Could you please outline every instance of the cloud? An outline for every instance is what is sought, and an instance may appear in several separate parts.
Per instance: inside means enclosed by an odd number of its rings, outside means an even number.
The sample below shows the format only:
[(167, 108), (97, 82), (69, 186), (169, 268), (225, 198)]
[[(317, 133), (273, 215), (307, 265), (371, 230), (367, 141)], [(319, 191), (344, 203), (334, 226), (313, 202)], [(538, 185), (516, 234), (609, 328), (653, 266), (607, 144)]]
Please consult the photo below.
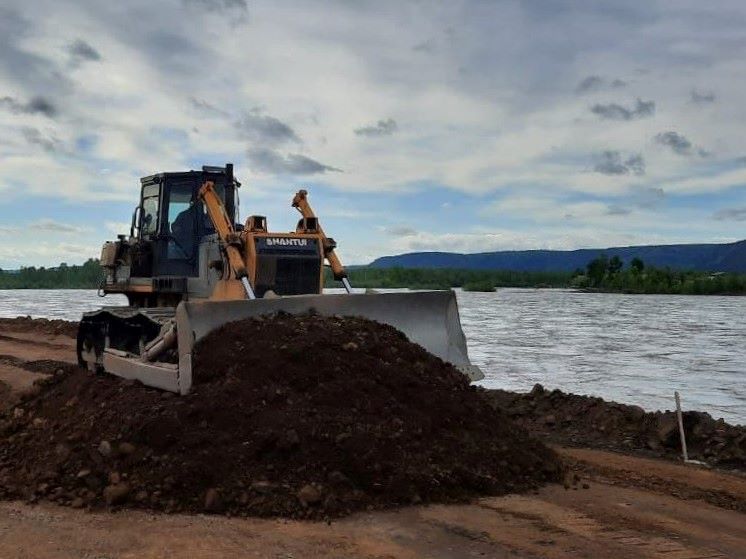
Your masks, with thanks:
[(10, 96), (0, 97), (0, 107), (5, 107), (11, 112), (15, 114), (41, 114), (50, 118), (54, 118), (58, 111), (55, 105), (47, 98), (40, 96), (34, 96), (27, 102), (22, 102)]
[(605, 81), (599, 76), (595, 75), (590, 75), (585, 78), (577, 85), (576, 89), (576, 93), (582, 94), (600, 89), (604, 85)]
[(23, 127), (21, 130), (23, 136), (28, 143), (34, 145), (38, 145), (48, 152), (56, 152), (60, 147), (61, 143), (59, 139), (53, 136), (44, 136), (39, 129), (31, 127)]
[[(597, 227), (575, 229), (571, 222), (565, 221), (561, 227), (553, 230), (551, 234), (544, 236), (531, 232), (508, 230), (488, 230), (475, 232), (453, 233), (419, 232), (414, 236), (393, 238), (388, 254), (398, 254), (417, 251), (443, 251), (445, 246), (449, 252), (473, 253), (508, 250), (534, 250), (538, 249), (561, 250), (571, 250), (579, 248), (596, 248), (614, 246), (625, 246), (650, 243), (652, 236), (627, 230), (623, 219), (621, 231), (601, 230)], [(611, 220), (606, 216), (600, 216), (606, 224)]]
[(595, 172), (607, 175), (627, 175), (631, 174), (638, 175), (645, 175), (645, 161), (641, 154), (633, 154), (623, 159), (620, 151), (613, 151), (609, 150), (603, 152), (597, 157), (597, 161), (594, 167)]
[(182, 30), (168, 28), (149, 31), (142, 34), (141, 45), (138, 50), (148, 58), (153, 67), (167, 76), (177, 77), (181, 80), (194, 71), (195, 67), (208, 67), (213, 62), (215, 54), (208, 48), (201, 43), (199, 37), (184, 34)]
[(193, 108), (202, 113), (206, 115), (228, 117), (229, 113), (202, 99), (198, 99), (194, 97), (189, 97), (189, 102)]
[[(37, 10), (33, 9), (30, 4), (19, 1), (17, 7), (10, 7), (11, 1), (5, 1), (0, 9), (0, 84), (6, 87), (10, 83), (15, 91), (44, 92), (47, 96), (70, 89), (70, 81), (55, 62), (57, 46), (51, 47), (48, 54), (42, 51), (44, 42), (36, 33), (38, 22), (42, 21)], [(22, 6), (30, 12), (28, 17), (21, 13)], [(58, 17), (53, 25), (58, 26), (63, 16)]]
[(387, 234), (398, 237), (413, 236), (417, 235), (418, 233), (415, 229), (405, 226), (391, 226), (387, 227), (384, 227), (383, 230)]
[(670, 148), (675, 153), (684, 156), (692, 155), (693, 151), (693, 145), (691, 141), (684, 136), (674, 131), (668, 131), (657, 134), (654, 139), (656, 143)]
[(130, 230), (131, 223), (122, 221), (123, 222), (118, 222), (106, 221), (104, 224), (105, 229), (109, 232), (114, 235), (124, 234), (128, 234)]
[(431, 38), (416, 44), (412, 48), (413, 51), (418, 52), (422, 52), (430, 54), (430, 53), (434, 52), (435, 48), (435, 41)]
[(711, 91), (705, 92), (701, 92), (695, 89), (693, 89), (690, 94), (691, 103), (698, 105), (705, 105), (714, 103), (716, 99), (715, 93)]
[(288, 142), (295, 142), (300, 143), (300, 139), (295, 132), (290, 126), (276, 118), (268, 115), (262, 115), (256, 109), (242, 116), (236, 125), (243, 137), (259, 145), (265, 145), (276, 146)]
[(181, 0), (185, 6), (199, 8), (209, 12), (223, 12), (227, 10), (234, 10), (242, 12), (248, 11), (248, 5), (247, 0)]
[(629, 121), (652, 116), (655, 112), (655, 101), (643, 101), (638, 97), (633, 108), (628, 108), (616, 103), (604, 104), (596, 104), (591, 107), (591, 111), (603, 119)]
[(720, 210), (714, 213), (712, 217), (717, 220), (721, 221), (725, 221), (729, 220), (743, 222), (741, 221), (746, 221), (746, 206), (741, 208), (729, 208)]
[(5, 263), (4, 268), (13, 269), (25, 266), (57, 266), (61, 262), (73, 263), (77, 262), (81, 263), (90, 258), (96, 256), (100, 253), (100, 246), (72, 243), (50, 243), (47, 238), (24, 246), (11, 246), (7, 244), (0, 245), (0, 261)]
[(398, 127), (396, 121), (391, 118), (384, 120), (379, 120), (376, 124), (354, 129), (354, 134), (361, 136), (374, 137), (391, 135), (397, 131)]
[(100, 61), (102, 58), (99, 52), (87, 42), (81, 39), (77, 39), (72, 43), (68, 45), (67, 50), (70, 56), (70, 62), (73, 67), (78, 66), (82, 63), (88, 61)]
[[(746, 80), (734, 79), (746, 59), (746, 41), (737, 41), (746, 6), (732, 1), (732, 9), (703, 12), (685, 3), (672, 18), (662, 18), (654, 5), (635, 0), (614, 11), (591, 2), (456, 2), (421, 11), (422, 1), (391, 3), (381, 10), (369, 2), (336, 2), (322, 10), (319, 3), (209, 0), (128, 1), (115, 7), (93, 0), (45, 2), (42, 10), (27, 0), (0, 1), (0, 201), (7, 226), (28, 207), (27, 222), (43, 217), (76, 224), (75, 215), (101, 208), (100, 225), (73, 241), (96, 246), (111, 234), (103, 228), (106, 220), (128, 222), (138, 178), (162, 170), (179, 170), (232, 161), (254, 196), (269, 202), (291, 172), (310, 181), (322, 209), (330, 197), (346, 207), (364, 206), (374, 216), (386, 215), (386, 224), (408, 224), (421, 232), (427, 222), (424, 212), (442, 213), (441, 204), (448, 203), (453, 232), (492, 231), (500, 222), (514, 229), (504, 244), (508, 249), (529, 233), (538, 247), (556, 234), (547, 222), (514, 211), (491, 217), (479, 214), (483, 205), (522, 191), (557, 202), (545, 211), (564, 232), (569, 247), (585, 236), (573, 234), (592, 220), (593, 230), (604, 232), (605, 223), (623, 223), (643, 241), (716, 239), (743, 235), (743, 222), (710, 220), (746, 180), (746, 167), (734, 163), (742, 152), (743, 117), (735, 100), (746, 94)], [(369, 215), (340, 222), (344, 250), (361, 253), (379, 222)], [(676, 129), (692, 140), (691, 157), (683, 157), (653, 140), (656, 133)], [(642, 212), (643, 197), (636, 189), (665, 187), (666, 201)], [(694, 86), (705, 104), (711, 88), (717, 99), (700, 109), (689, 101)], [(25, 250), (53, 234), (38, 232), (35, 239), (9, 239)], [(401, 241), (379, 230), (382, 247), (365, 249), (372, 253)], [(468, 242), (476, 251), (492, 242), (475, 232)], [(699, 145), (717, 148), (717, 156), (706, 160), (697, 156)], [(237, 32), (230, 24), (252, 13), (251, 26)], [(29, 252), (28, 264), (58, 255)], [(74, 44), (80, 39), (99, 54), (99, 60)], [(619, 207), (633, 210), (629, 217), (609, 219)], [(78, 69), (71, 71), (72, 55), (82, 57)], [(29, 101), (40, 95), (53, 109)], [(265, 210), (270, 214), (287, 202), (283, 199)], [(637, 153), (645, 164), (645, 175), (633, 159)], [(398, 125), (393, 134), (385, 124), (390, 117)], [(248, 110), (247, 129), (236, 126)], [(619, 158), (603, 156), (603, 150), (619, 151)], [(632, 226), (654, 213), (656, 220)]]
[(628, 208), (614, 204), (608, 206), (606, 213), (606, 215), (613, 216), (621, 216), (630, 215), (632, 212), (632, 210)]
[(632, 190), (632, 197), (637, 207), (645, 209), (653, 208), (658, 206), (665, 202), (667, 195), (664, 189), (660, 187), (637, 187)]
[(284, 156), (276, 151), (266, 148), (258, 148), (248, 150), (247, 155), (250, 164), (255, 171), (264, 172), (272, 174), (288, 174), (301, 175), (322, 174), (328, 172), (341, 172), (341, 170), (321, 163), (304, 155), (291, 153)]
[(610, 81), (598, 75), (589, 75), (580, 82), (576, 87), (575, 92), (579, 95), (602, 90), (609, 87), (615, 89), (624, 87), (628, 84), (624, 80), (616, 79)]
[(186, 7), (201, 11), (210, 14), (216, 14), (230, 18), (231, 25), (235, 26), (245, 24), (248, 20), (248, 4), (247, 0), (182, 0), (182, 5)]
[(63, 233), (78, 234), (86, 231), (86, 229), (75, 225), (60, 222), (50, 219), (41, 219), (28, 225), (28, 229), (39, 231), (58, 233)]

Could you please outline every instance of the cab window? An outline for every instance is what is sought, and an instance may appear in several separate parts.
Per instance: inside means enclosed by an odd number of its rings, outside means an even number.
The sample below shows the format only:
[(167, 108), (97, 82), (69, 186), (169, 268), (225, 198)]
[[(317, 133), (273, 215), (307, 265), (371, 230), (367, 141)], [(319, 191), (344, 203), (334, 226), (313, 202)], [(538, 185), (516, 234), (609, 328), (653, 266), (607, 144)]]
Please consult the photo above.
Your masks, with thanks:
[(148, 237), (152, 236), (157, 232), (158, 222), (158, 216), (159, 200), (158, 196), (152, 196), (143, 199), (141, 225), (141, 235), (144, 237)]
[(168, 245), (168, 259), (190, 259), (193, 255), (196, 244), (197, 225), (196, 221), (198, 214), (194, 202), (192, 184), (173, 184), (170, 190), (167, 217), (167, 230), (170, 234)]

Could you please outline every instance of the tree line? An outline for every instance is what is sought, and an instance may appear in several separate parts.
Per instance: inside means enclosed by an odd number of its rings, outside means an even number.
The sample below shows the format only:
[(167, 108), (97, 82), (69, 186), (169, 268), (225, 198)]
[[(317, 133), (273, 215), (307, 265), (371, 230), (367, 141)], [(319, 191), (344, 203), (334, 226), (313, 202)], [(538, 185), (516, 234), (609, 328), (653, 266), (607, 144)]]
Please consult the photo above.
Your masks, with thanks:
[(90, 259), (82, 265), (69, 265), (63, 263), (56, 267), (23, 267), (19, 270), (9, 271), (0, 269), (0, 289), (94, 289), (99, 287), (103, 274), (98, 259)]
[[(457, 287), (475, 291), (493, 291), (495, 287), (567, 287), (572, 277), (570, 272), (535, 272), (500, 270), (473, 270), (442, 268), (374, 268), (361, 266), (348, 268), (347, 272), (350, 283), (355, 287), (368, 288), (399, 288), (426, 289), (446, 289)], [(326, 286), (339, 286), (332, 279), (330, 274), (326, 274)]]
[[(746, 274), (695, 272), (652, 267), (635, 257), (627, 265), (617, 256), (602, 255), (589, 262), (587, 266), (574, 272), (528, 272), (524, 271), (411, 268), (388, 268), (352, 267), (348, 269), (349, 280), (354, 287), (373, 288), (447, 289), (457, 287), (470, 291), (493, 291), (497, 287), (536, 288), (575, 288), (592, 291), (635, 293), (688, 294), (746, 294)], [(64, 263), (56, 267), (24, 267), (19, 270), (9, 271), (0, 270), (0, 289), (94, 289), (99, 287), (103, 275), (98, 260), (90, 259), (82, 265), (68, 265)], [(330, 272), (326, 269), (325, 282), (326, 287), (339, 287), (339, 283), (334, 281)]]
[(659, 268), (648, 266), (640, 258), (633, 258), (627, 266), (617, 255), (609, 258), (605, 255), (601, 255), (588, 263), (585, 270), (576, 270), (570, 282), (570, 287), (599, 291), (647, 294), (679, 294), (702, 295), (729, 294), (735, 295), (746, 294), (746, 274), (674, 270), (669, 268)]

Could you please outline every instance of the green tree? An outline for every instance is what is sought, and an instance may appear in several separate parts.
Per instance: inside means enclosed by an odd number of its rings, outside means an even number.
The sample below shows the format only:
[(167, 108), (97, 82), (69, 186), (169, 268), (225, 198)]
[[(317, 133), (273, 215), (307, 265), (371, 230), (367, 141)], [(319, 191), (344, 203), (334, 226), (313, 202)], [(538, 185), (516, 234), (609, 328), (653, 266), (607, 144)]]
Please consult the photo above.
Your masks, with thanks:
[(608, 270), (609, 260), (605, 254), (602, 254), (591, 261), (587, 266), (587, 275), (592, 286), (597, 287), (601, 285), (605, 277)]
[(615, 255), (609, 260), (608, 265), (608, 272), (610, 275), (614, 275), (618, 273), (622, 270), (623, 263), (619, 256)]

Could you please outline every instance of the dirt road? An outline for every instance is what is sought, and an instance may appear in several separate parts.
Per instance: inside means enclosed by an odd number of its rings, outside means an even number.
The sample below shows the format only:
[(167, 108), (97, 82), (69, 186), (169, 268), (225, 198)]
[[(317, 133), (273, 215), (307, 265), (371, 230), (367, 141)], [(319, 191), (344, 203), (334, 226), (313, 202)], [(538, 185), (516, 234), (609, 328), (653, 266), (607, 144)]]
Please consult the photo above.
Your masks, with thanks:
[[(559, 449), (581, 478), (574, 487), (550, 486), (534, 494), (482, 499), (470, 505), (414, 507), (394, 511), (359, 514), (328, 524), (209, 516), (155, 515), (136, 511), (88, 512), (44, 504), (34, 506), (16, 502), (0, 502), (0, 558), (259, 557), (282, 558), (321, 557), (411, 558), (420, 557), (451, 558), (483, 557), (540, 558), (585, 557), (696, 559), (727, 557), (746, 558), (746, 479), (734, 475), (594, 450)], [(0, 331), (0, 406), (46, 371), (54, 370), (54, 361), (73, 361), (74, 340), (60, 336), (40, 340), (31, 334)]]

